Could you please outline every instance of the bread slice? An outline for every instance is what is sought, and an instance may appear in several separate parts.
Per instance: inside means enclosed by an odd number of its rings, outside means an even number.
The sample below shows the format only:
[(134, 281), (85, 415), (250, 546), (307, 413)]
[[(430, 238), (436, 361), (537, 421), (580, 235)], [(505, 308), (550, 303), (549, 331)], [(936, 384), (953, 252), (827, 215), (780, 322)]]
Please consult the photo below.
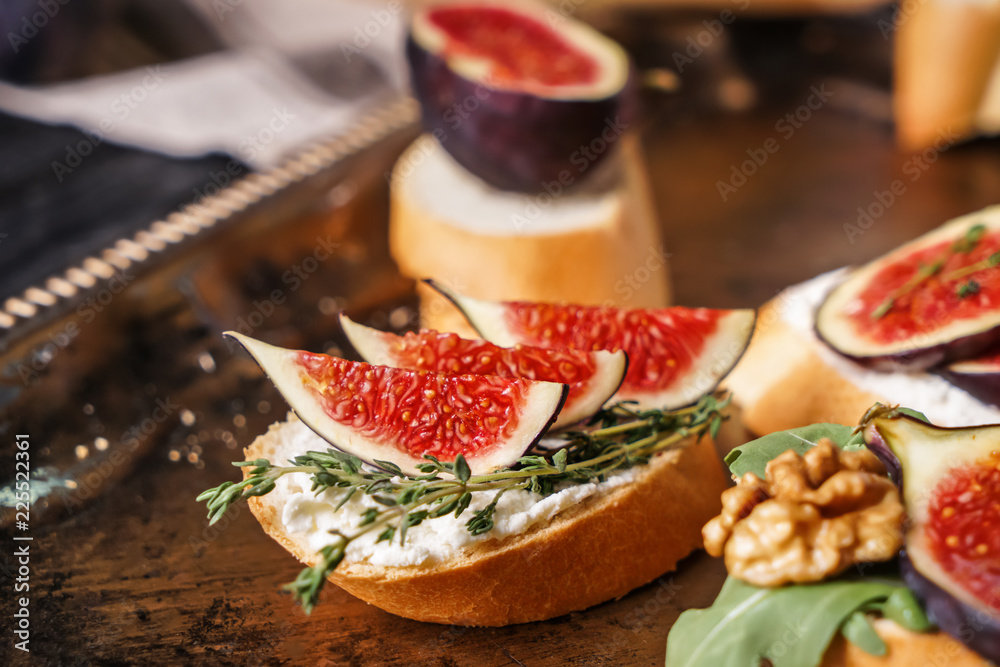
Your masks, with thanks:
[[(729, 483), (710, 437), (692, 439), (651, 459), (634, 481), (591, 496), (518, 535), (477, 543), (459, 556), (433, 565), (384, 567), (345, 560), (330, 577), (330, 581), (359, 598), (392, 613), (421, 621), (474, 626), (497, 626), (548, 619), (617, 598), (675, 568), (679, 560), (702, 546), (701, 526), (721, 509), (720, 494)], [(317, 557), (303, 535), (287, 532), (281, 518), (288, 496), (273, 491), (270, 495), (249, 498), (249, 506), (267, 533), (305, 564), (314, 565)], [(260, 458), (283, 461), (303, 452), (292, 451), (280, 432), (290, 427), (290, 422), (277, 423), (245, 449), (247, 460)], [(323, 442), (317, 440), (312, 449), (320, 449)]]
[(782, 320), (779, 305), (772, 301), (764, 305), (759, 311), (758, 324), (748, 349), (725, 383), (741, 407), (743, 424), (752, 432), (760, 435), (817, 423), (856, 424), (867, 409), (876, 402), (885, 402), (889, 399), (854, 384), (822, 359), (817, 347), (820, 343), (805, 336)]
[[(670, 289), (667, 255), (660, 240), (643, 161), (636, 138), (626, 133), (618, 142), (618, 152), (594, 171), (566, 173), (569, 186), (555, 181), (537, 195), (501, 191), (488, 186), (457, 164), (431, 135), (423, 135), (401, 156), (393, 170), (390, 209), (390, 248), (402, 274), (415, 279), (432, 278), (470, 297), (491, 300), (521, 300), (635, 307), (660, 307), (669, 305)], [(468, 336), (471, 330), (455, 306), (424, 286), (418, 290), (421, 300), (421, 326)]]
[(996, 90), (1000, 73), (1000, 0), (924, 0), (899, 7), (894, 26), (898, 25), (895, 42), (895, 103), (898, 138), (903, 147), (914, 151), (932, 147), (939, 152), (958, 142), (978, 135), (1000, 133), (1000, 91)]
[(873, 403), (899, 404), (921, 411), (934, 423), (946, 426), (965, 426), (1000, 422), (1000, 408), (984, 404), (933, 373), (884, 373), (868, 370), (839, 355), (818, 339), (813, 329), (815, 311), (827, 292), (844, 276), (843, 271), (825, 274), (805, 283), (790, 287), (760, 309), (753, 338), (745, 354), (724, 382), (741, 408), (742, 421), (750, 431), (759, 435), (821, 422), (855, 425)]
[(957, 640), (942, 632), (918, 633), (910, 631), (887, 619), (882, 618), (873, 620), (874, 629), (888, 647), (885, 656), (874, 656), (845, 640), (841, 634), (837, 636), (824, 656), (821, 667), (908, 667), (922, 665), (938, 667), (986, 667), (991, 664)]

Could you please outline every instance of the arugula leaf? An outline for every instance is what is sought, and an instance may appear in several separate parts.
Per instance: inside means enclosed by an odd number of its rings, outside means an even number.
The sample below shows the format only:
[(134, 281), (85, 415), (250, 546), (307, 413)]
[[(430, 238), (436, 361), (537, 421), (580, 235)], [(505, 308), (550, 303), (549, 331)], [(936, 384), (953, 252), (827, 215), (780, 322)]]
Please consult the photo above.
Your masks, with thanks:
[(931, 423), (929, 419), (923, 413), (913, 409), (904, 407), (900, 407), (896, 409), (901, 413), (919, 420), (929, 424)]
[(828, 423), (820, 423), (784, 431), (772, 433), (735, 448), (726, 456), (725, 461), (734, 475), (741, 476), (747, 472), (753, 472), (764, 479), (766, 464), (775, 457), (790, 449), (802, 455), (824, 437), (829, 438), (834, 444), (843, 449), (857, 449), (863, 446), (863, 437), (862, 433), (852, 434), (853, 428), (845, 425)]
[[(819, 664), (831, 641), (839, 633), (871, 655), (884, 655), (887, 647), (874, 630), (866, 613), (880, 614), (915, 632), (925, 632), (933, 628), (922, 607), (895, 572), (885, 577), (843, 578), (819, 583), (770, 589), (754, 587), (731, 577), (727, 579), (713, 606), (703, 610), (688, 610), (681, 615), (668, 636), (666, 667), (757, 667), (765, 658), (775, 667), (814, 667)], [(767, 462), (789, 449), (803, 454), (825, 437), (845, 451), (864, 448), (863, 434), (846, 425), (822, 423), (770, 434), (733, 449), (724, 460), (737, 477), (751, 471), (764, 479)], [(899, 412), (926, 422), (926, 415), (910, 409), (898, 408)]]
[(922, 633), (931, 631), (935, 628), (927, 616), (922, 605), (911, 590), (907, 588), (900, 588), (891, 595), (881, 607), (882, 615), (903, 627), (915, 632)]
[(856, 609), (841, 626), (841, 632), (846, 640), (857, 646), (870, 655), (879, 656), (886, 656), (887, 650), (885, 643), (875, 630), (865, 611)]
[[(856, 611), (873, 607), (877, 609), (893, 592), (905, 587), (902, 582), (889, 579), (839, 579), (820, 583), (768, 589), (755, 587), (729, 577), (715, 602), (709, 609), (684, 611), (668, 634), (666, 667), (757, 667), (762, 659), (768, 659), (774, 667), (814, 667), (819, 664), (831, 641)], [(850, 621), (861, 635), (865, 631), (856, 624), (868, 622), (864, 618)], [(870, 635), (862, 648), (878, 650)]]
[[(769, 461), (785, 451), (791, 449), (802, 455), (824, 437), (828, 438), (837, 446), (847, 451), (859, 450), (865, 446), (862, 432), (853, 433), (854, 427), (839, 424), (827, 423), (819, 423), (793, 429), (772, 433), (735, 448), (724, 458), (732, 473), (739, 477), (748, 472), (753, 472), (764, 479), (766, 465)], [(928, 423), (927, 417), (920, 412), (907, 408), (900, 407), (896, 409), (901, 413)]]

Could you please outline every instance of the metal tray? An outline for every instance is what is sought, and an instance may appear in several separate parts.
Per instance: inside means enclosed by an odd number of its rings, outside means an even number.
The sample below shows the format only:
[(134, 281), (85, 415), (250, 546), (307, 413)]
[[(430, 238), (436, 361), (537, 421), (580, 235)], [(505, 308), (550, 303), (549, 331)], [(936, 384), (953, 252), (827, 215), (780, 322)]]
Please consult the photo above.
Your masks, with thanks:
[[(186, 397), (224, 380), (229, 351), (221, 346), (220, 330), (236, 328), (288, 344), (322, 344), (332, 314), (341, 308), (362, 309), (406, 296), (410, 287), (396, 276), (385, 242), (386, 192), (382, 171), (416, 133), (414, 104), (409, 100), (397, 100), (382, 107), (349, 133), (305, 150), (271, 172), (253, 174), (119, 242), (3, 304), (0, 321), (0, 433), (29, 433), (32, 438), (32, 521), (37, 523), (99, 496), (103, 489), (125, 475), (178, 420), (190, 422), (192, 411), (206, 409), (202, 399)], [(1, 487), (0, 527), (9, 528), (13, 520), (13, 464)], [(8, 462), (13, 460), (12, 441), (6, 439), (0, 454)], [(196, 454), (187, 443), (182, 455)]]

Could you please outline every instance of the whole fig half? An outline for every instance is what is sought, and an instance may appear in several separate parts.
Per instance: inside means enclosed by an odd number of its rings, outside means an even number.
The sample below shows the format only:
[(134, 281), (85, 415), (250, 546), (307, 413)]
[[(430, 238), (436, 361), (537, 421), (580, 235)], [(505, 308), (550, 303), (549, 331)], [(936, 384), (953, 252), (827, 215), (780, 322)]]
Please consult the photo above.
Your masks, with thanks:
[(518, 3), (453, 2), (426, 6), (413, 15), (406, 49), (414, 94), (421, 104), (423, 124), (458, 163), (490, 185), (503, 190), (549, 193), (553, 197), (583, 182), (615, 150), (618, 140), (631, 124), (634, 95), (629, 58), (621, 46), (586, 25), (560, 14), (557, 9)]

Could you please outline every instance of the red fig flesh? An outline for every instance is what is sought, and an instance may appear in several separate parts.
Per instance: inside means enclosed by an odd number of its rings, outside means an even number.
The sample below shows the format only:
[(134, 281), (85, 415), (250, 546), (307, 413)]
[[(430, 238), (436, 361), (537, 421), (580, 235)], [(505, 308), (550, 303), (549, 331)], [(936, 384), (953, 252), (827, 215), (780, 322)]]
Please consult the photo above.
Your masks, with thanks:
[(536, 192), (553, 181), (561, 187), (574, 183), (611, 153), (611, 147), (630, 122), (630, 63), (621, 46), (576, 20), (560, 16), (551, 22), (552, 10), (529, 4), (452, 2), (432, 4), (414, 13), (407, 48), (414, 92), (421, 104), (425, 126), (463, 167), (499, 189)]
[(754, 328), (756, 313), (752, 310), (720, 310), (678, 307), (659, 309), (620, 309), (608, 307), (512, 302), (489, 302), (461, 296), (433, 282), (428, 282), (456, 304), (483, 337), (501, 346), (520, 344), (544, 347), (566, 347), (582, 350), (624, 350), (629, 356), (629, 369), (615, 399), (637, 401), (640, 408), (673, 409), (694, 403), (702, 396), (712, 391), (738, 361), (747, 347)]
[(909, 520), (902, 563), (905, 581), (925, 603), (930, 620), (989, 660), (1000, 660), (1000, 548), (1000, 425), (959, 428), (940, 428), (911, 417), (897, 414), (873, 419), (864, 428), (865, 441), (873, 448), (892, 451), (899, 463), (903, 498)]
[(335, 447), (368, 462), (390, 461), (409, 474), (420, 474), (416, 467), (428, 453), (443, 461), (452, 461), (462, 453), (474, 475), (511, 465), (547, 431), (566, 397), (566, 385), (515, 378), (478, 375), (450, 375), (377, 366), (308, 352), (279, 348), (233, 332), (227, 332), (248, 350), (305, 424)]
[(484, 340), (466, 340), (455, 334), (427, 331), (400, 336), (372, 329), (356, 323), (342, 314), (340, 318), (342, 328), (355, 349), (366, 362), (402, 368), (452, 374), (480, 374), (548, 381), (569, 385), (569, 392), (553, 428), (558, 428), (578, 422), (594, 414), (611, 398), (623, 381), (628, 364), (625, 352), (585, 351), (566, 349), (547, 349), (527, 346), (501, 347)]
[(1000, 270), (1000, 207), (992, 207), (955, 220), (854, 271), (829, 294), (817, 313), (816, 329), (819, 336), (834, 349), (861, 364), (884, 370), (923, 370), (943, 362), (970, 357), (982, 352), (1000, 340)]

